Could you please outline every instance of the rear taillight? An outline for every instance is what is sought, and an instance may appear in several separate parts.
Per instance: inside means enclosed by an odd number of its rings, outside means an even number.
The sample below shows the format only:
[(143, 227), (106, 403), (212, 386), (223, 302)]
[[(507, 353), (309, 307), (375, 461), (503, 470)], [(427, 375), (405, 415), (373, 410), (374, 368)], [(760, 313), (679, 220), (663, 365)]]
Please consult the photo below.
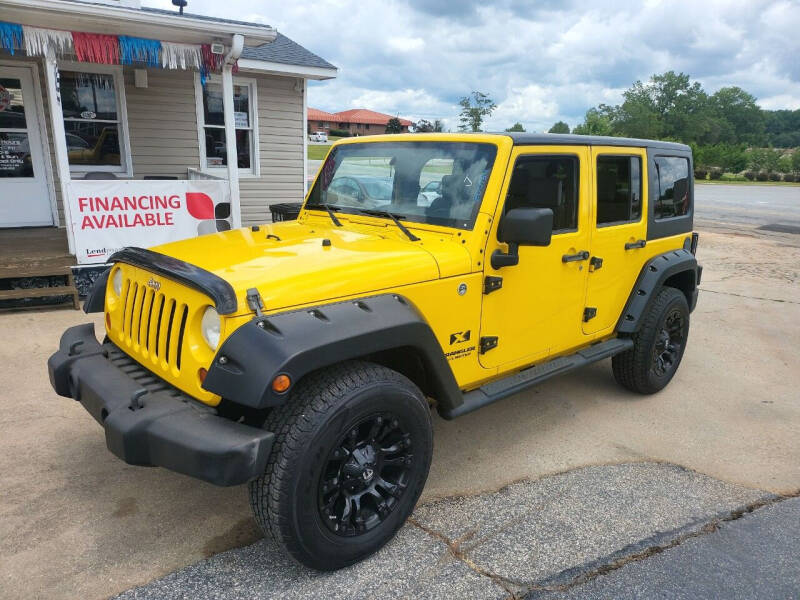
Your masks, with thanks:
[(696, 255), (697, 247), (699, 239), (699, 235), (697, 232), (693, 232), (692, 235), (691, 239), (690, 252), (694, 255)]

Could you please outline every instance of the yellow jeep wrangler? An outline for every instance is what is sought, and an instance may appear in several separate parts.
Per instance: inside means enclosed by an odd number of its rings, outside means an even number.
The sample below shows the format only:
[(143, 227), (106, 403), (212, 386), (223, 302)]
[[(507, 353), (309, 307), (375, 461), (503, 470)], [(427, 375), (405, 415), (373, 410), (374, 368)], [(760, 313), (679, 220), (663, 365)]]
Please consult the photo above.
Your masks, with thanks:
[(426, 481), (432, 454), (431, 405), (444, 419), (452, 419), (584, 365), (611, 357), (613, 376), (626, 389), (645, 394), (658, 392), (673, 378), (684, 352), (701, 273), (695, 257), (698, 235), (692, 232), (693, 202), (692, 155), (686, 145), (646, 140), (524, 133), (518, 134), (431, 134), (380, 136), (339, 141), (330, 151), (296, 221), (254, 226), (180, 241), (152, 249), (128, 248), (118, 252), (86, 301), (86, 312), (104, 312), (106, 333), (99, 344), (91, 323), (67, 330), (49, 364), (50, 381), (58, 394), (78, 400), (104, 428), (109, 450), (129, 464), (160, 466), (220, 485), (248, 484), (255, 519), (297, 560), (316, 569), (331, 570), (362, 560), (388, 541), (409, 516)]

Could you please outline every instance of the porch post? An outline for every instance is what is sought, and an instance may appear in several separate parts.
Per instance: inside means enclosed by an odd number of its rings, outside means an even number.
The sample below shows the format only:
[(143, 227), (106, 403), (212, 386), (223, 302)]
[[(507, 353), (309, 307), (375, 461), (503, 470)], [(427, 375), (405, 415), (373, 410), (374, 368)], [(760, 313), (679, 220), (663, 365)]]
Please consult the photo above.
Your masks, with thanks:
[(69, 253), (75, 255), (75, 246), (70, 205), (68, 198), (69, 190), (69, 184), (71, 180), (65, 131), (61, 103), (59, 76), (57, 60), (54, 54), (49, 53), (45, 59), (45, 69), (47, 89), (48, 105), (51, 122), (55, 158), (56, 172), (58, 176), (68, 242)]
[[(238, 156), (236, 142), (233, 97), (232, 64), (224, 64), (222, 71), (222, 85), (224, 116), (228, 178), (230, 190), (232, 224), (235, 229), (241, 227), (241, 211), (239, 189)], [(251, 157), (251, 160), (258, 160), (258, 157)]]
[(308, 129), (308, 110), (307, 93), (308, 81), (304, 78), (299, 80), (302, 82), (303, 90), (303, 117), (302, 121), (303, 133), (303, 176), (301, 201), (304, 200), (307, 192), (308, 178), (308, 140), (309, 136)]

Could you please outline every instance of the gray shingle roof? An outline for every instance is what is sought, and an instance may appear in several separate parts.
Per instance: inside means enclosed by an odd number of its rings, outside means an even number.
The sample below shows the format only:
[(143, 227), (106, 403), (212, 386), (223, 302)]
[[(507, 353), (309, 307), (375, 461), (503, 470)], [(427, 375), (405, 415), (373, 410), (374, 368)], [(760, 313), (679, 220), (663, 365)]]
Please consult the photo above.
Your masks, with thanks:
[[(271, 43), (253, 47), (245, 47), (242, 54), (242, 58), (256, 60), (260, 60), (284, 64), (332, 69), (336, 69), (335, 66), (278, 32), (275, 40)], [(213, 17), (187, 13), (183, 13), (188, 17), (207, 21), (259, 27), (272, 28), (268, 25)], [(177, 11), (160, 9), (148, 7), (141, 7), (141, 11), (172, 16), (178, 16)]]
[(243, 48), (242, 58), (287, 64), (328, 69), (336, 69), (336, 67), (322, 58), (306, 49), (282, 34), (278, 32), (276, 38), (273, 42), (259, 46)]

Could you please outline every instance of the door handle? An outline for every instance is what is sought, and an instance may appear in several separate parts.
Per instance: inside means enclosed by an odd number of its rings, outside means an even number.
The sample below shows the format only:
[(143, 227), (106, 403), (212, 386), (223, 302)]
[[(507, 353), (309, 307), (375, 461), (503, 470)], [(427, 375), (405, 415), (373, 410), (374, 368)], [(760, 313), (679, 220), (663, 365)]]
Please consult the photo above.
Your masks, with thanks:
[(587, 251), (581, 251), (575, 254), (568, 254), (562, 255), (562, 261), (563, 263), (583, 261), (588, 259), (591, 254)]
[(625, 250), (644, 248), (646, 245), (646, 240), (640, 239), (632, 242), (625, 243)]

